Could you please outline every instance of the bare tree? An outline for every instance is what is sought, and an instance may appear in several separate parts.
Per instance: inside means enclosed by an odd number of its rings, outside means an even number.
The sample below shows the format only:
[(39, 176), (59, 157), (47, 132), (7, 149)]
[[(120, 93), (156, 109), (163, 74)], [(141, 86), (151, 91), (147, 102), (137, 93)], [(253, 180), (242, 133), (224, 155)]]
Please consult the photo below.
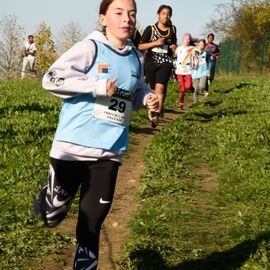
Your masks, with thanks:
[(0, 20), (0, 68), (1, 76), (7, 78), (14, 77), (18, 72), (21, 68), (21, 60), (20, 53), (23, 42), (24, 31), (22, 27), (18, 24), (16, 15), (10, 15), (8, 16), (3, 16)]
[(231, 34), (231, 30), (234, 24), (234, 17), (231, 15), (235, 13), (234, 10), (233, 12), (234, 6), (231, 4), (218, 4), (216, 7), (214, 16), (209, 21), (206, 25), (203, 35), (206, 36), (211, 32), (215, 33), (216, 39), (220, 40), (220, 41), (224, 39)]
[(63, 30), (57, 34), (56, 40), (56, 46), (57, 54), (60, 55), (70, 48), (71, 47), (76, 43), (82, 39), (85, 35), (82, 30), (79, 24), (72, 21), (71, 21), (65, 26), (64, 26)]

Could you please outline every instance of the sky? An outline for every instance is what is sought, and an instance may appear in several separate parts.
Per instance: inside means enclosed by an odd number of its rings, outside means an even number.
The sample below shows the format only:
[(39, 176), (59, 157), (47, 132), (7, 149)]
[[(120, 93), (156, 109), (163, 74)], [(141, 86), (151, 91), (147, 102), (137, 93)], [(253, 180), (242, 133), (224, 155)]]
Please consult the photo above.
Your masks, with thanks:
[[(48, 0), (40, 2), (36, 0), (0, 0), (0, 19), (4, 16), (13, 15), (17, 16), (18, 24), (24, 28), (26, 36), (33, 33), (37, 30), (39, 24), (43, 21), (52, 28), (53, 34), (59, 33), (70, 21), (77, 23), (81, 26), (83, 32), (86, 34), (95, 29), (97, 25), (100, 0)], [(207, 33), (206, 24), (215, 14), (215, 10), (218, 4), (231, 2), (228, 0), (192, 0), (192, 2), (187, 0), (137, 0), (137, 21), (140, 26), (144, 27), (157, 21), (157, 14), (158, 7), (162, 4), (170, 5), (173, 9), (172, 23), (176, 26), (178, 39), (181, 39), (183, 33), (188, 32), (193, 36), (197, 38), (206, 38), (202, 33)]]

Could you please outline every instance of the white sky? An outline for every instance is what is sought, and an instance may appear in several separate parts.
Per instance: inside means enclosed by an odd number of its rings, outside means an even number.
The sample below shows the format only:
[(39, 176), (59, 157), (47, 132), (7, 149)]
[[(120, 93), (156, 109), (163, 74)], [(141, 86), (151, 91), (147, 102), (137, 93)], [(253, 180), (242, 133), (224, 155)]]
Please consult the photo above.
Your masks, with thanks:
[[(52, 28), (54, 34), (62, 30), (65, 25), (72, 21), (80, 24), (85, 34), (95, 29), (97, 23), (100, 0), (48, 0), (40, 2), (37, 0), (0, 0), (0, 17), (7, 15), (16, 15), (19, 24), (24, 28), (26, 35), (34, 33), (38, 25), (43, 21)], [(138, 9), (137, 20), (141, 26), (146, 26), (157, 21), (156, 11), (161, 4), (170, 5), (173, 9), (173, 14), (172, 19), (173, 23), (177, 28), (178, 38), (181, 39), (183, 33), (190, 32), (194, 37), (201, 38), (205, 38), (201, 33), (208, 32), (205, 26), (214, 15), (217, 4), (226, 3), (231, 2), (228, 0), (194, 0), (190, 1), (184, 0), (136, 0)]]

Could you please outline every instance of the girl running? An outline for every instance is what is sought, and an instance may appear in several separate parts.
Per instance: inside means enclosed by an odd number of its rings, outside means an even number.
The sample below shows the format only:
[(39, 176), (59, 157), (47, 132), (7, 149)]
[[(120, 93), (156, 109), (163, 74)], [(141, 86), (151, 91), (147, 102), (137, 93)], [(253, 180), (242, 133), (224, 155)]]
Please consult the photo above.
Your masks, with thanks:
[(192, 70), (192, 81), (194, 89), (193, 96), (194, 103), (198, 102), (198, 94), (208, 96), (208, 81), (209, 71), (211, 59), (210, 60), (210, 55), (205, 49), (206, 43), (205, 39), (200, 39), (198, 42), (197, 48), (195, 51), (197, 56), (199, 60), (199, 66), (197, 70), (195, 69)]
[(192, 69), (197, 69), (198, 67), (198, 58), (195, 53), (195, 48), (191, 44), (191, 36), (188, 32), (183, 35), (183, 42), (181, 46), (177, 47), (176, 52), (177, 59), (176, 62), (176, 72), (178, 81), (180, 86), (179, 103), (179, 108), (180, 112), (183, 112), (184, 110), (183, 106), (184, 104), (185, 91), (191, 89), (192, 85), (192, 79), (191, 75), (192, 73)]
[(99, 237), (101, 226), (109, 211), (113, 198), (118, 169), (121, 162), (121, 157), (128, 145), (128, 128), (132, 110), (145, 105), (151, 110), (158, 109), (158, 99), (144, 83), (142, 72), (142, 66), (143, 56), (133, 48), (133, 44), (127, 41), (135, 26), (136, 20), (136, 4), (134, 0), (102, 0), (100, 5), (99, 22), (103, 28), (103, 32), (95, 31), (90, 34), (82, 41), (78, 43), (60, 57), (50, 68), (43, 78), (43, 87), (54, 95), (63, 98), (62, 108), (58, 125), (50, 153), (51, 162), (49, 168), (48, 182), (37, 196), (34, 202), (34, 209), (37, 216), (43, 219), (47, 226), (52, 227), (57, 225), (63, 220), (76, 193), (80, 189), (79, 211), (76, 231), (77, 243), (73, 269), (78, 270), (88, 269), (92, 270), (97, 268), (99, 248)]
[(159, 116), (163, 117), (163, 107), (167, 85), (170, 78), (173, 65), (173, 52), (175, 51), (176, 47), (177, 40), (176, 35), (176, 30), (175, 26), (171, 25), (172, 7), (165, 5), (161, 5), (157, 12), (158, 22), (155, 24), (147, 26), (142, 35), (141, 42), (139, 46), (139, 50), (147, 51), (145, 58), (145, 77), (146, 81), (155, 92), (159, 99), (159, 106), (158, 111), (152, 114), (152, 119), (154, 126), (158, 123), (158, 118)]
[(210, 73), (208, 79), (210, 84), (214, 80), (216, 67), (216, 63), (218, 58), (220, 54), (220, 50), (218, 45), (214, 43), (214, 39), (215, 37), (213, 33), (210, 33), (207, 37), (207, 41), (206, 48), (205, 48), (207, 52), (211, 55), (211, 60)]

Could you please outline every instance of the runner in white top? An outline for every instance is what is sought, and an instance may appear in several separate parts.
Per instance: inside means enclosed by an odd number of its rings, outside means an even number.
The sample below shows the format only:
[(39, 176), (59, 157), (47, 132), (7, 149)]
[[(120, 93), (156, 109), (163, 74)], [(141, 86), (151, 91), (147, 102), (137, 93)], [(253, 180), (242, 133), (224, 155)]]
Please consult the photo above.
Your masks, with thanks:
[(179, 106), (180, 112), (183, 112), (184, 99), (185, 93), (186, 90), (190, 90), (192, 86), (192, 79), (191, 75), (193, 69), (197, 69), (198, 67), (198, 58), (195, 53), (195, 48), (191, 45), (191, 41), (192, 39), (190, 34), (186, 32), (183, 36), (183, 41), (182, 45), (177, 47), (176, 52), (177, 59), (176, 62), (176, 72), (175, 70), (180, 87), (179, 102)]

